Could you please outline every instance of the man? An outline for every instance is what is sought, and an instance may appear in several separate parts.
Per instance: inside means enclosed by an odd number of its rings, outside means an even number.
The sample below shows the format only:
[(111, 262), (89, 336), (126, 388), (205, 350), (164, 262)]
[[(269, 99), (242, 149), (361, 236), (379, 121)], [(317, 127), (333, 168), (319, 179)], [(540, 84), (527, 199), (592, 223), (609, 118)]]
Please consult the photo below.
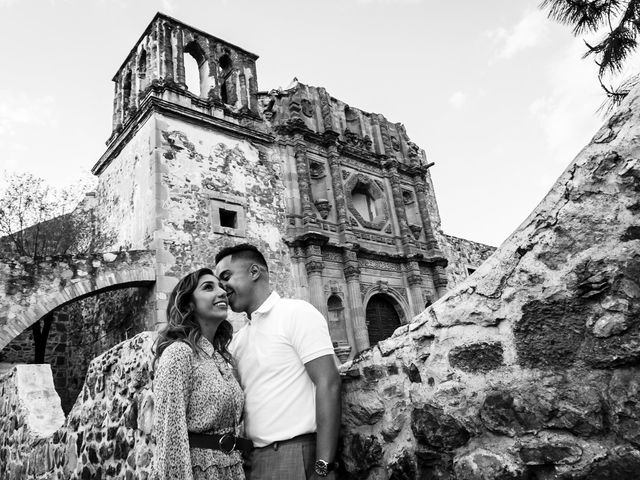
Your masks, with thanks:
[(340, 379), (334, 360), (334, 353), (326, 320), (312, 305), (305, 301), (282, 298), (270, 288), (268, 266), (262, 255), (254, 245), (242, 244), (223, 249), (216, 257), (216, 274), (227, 291), (229, 305), (233, 311), (246, 313), (249, 322), (234, 335), (230, 350), (236, 362), (242, 387), (245, 392), (245, 431), (256, 447), (251, 454), (247, 476), (251, 480), (296, 480), (316, 478), (335, 478), (335, 466), (334, 459), (340, 422)]

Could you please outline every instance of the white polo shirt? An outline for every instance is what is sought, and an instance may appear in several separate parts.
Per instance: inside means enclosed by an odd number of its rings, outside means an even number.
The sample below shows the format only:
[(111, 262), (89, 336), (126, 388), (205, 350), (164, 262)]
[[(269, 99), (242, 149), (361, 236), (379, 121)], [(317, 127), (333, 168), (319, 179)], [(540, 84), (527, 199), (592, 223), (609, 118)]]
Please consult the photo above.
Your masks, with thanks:
[(229, 348), (236, 362), (242, 387), (245, 393), (245, 434), (259, 447), (278, 441), (286, 440), (299, 435), (316, 431), (315, 400), (315, 386), (306, 372), (304, 364), (321, 356), (334, 354), (327, 323), (321, 313), (305, 300), (283, 299), (274, 291), (253, 314), (251, 320), (235, 334)]

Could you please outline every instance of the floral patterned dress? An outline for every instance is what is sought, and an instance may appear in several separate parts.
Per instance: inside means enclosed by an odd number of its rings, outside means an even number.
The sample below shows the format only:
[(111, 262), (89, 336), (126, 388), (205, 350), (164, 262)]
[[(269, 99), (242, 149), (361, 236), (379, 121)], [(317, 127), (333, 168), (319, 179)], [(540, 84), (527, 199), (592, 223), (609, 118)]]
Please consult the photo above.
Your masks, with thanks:
[(200, 350), (195, 354), (187, 343), (176, 342), (167, 347), (159, 360), (154, 382), (155, 404), (154, 433), (156, 441), (152, 478), (160, 480), (233, 480), (244, 479), (241, 455), (237, 450), (227, 454), (219, 450), (190, 448), (187, 433), (222, 434), (232, 432), (237, 435), (244, 403), (243, 393), (233, 374), (231, 367), (206, 338), (201, 337), (198, 343)]

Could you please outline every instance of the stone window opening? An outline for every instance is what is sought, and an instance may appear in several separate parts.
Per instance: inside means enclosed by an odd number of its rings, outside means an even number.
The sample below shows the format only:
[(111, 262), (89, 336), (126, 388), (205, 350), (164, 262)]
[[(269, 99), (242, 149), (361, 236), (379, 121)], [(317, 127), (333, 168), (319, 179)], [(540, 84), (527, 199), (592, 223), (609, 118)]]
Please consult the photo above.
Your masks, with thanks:
[(347, 207), (358, 223), (363, 227), (378, 230), (382, 230), (389, 220), (388, 210), (383, 189), (384, 187), (381, 182), (359, 173), (351, 176), (345, 185)]
[(191, 41), (184, 49), (184, 54), (185, 82), (187, 90), (201, 97), (208, 95), (209, 85), (209, 69), (206, 57), (200, 46), (195, 41)]
[(234, 229), (237, 228), (237, 212), (221, 208), (219, 209), (220, 225), (221, 227), (232, 228)]
[(354, 206), (366, 221), (371, 222), (378, 216), (375, 199), (371, 195), (369, 191), (365, 186), (358, 184), (352, 192), (352, 197)]
[(123, 83), (123, 118), (128, 118), (128, 111), (130, 106), (132, 83), (132, 75), (130, 70), (128, 70)]
[(138, 67), (137, 69), (139, 78), (144, 78), (146, 75), (146, 71), (147, 55), (146, 51), (143, 47), (138, 58)]
[(245, 237), (246, 225), (246, 221), (245, 202), (242, 198), (231, 195), (220, 195), (219, 193), (211, 191), (209, 194), (210, 203), (209, 210), (212, 229), (215, 233), (232, 236)]
[(220, 69), (220, 94), (222, 102), (226, 104), (233, 104), (237, 101), (232, 72), (233, 63), (230, 56), (225, 53), (220, 57), (218, 62)]

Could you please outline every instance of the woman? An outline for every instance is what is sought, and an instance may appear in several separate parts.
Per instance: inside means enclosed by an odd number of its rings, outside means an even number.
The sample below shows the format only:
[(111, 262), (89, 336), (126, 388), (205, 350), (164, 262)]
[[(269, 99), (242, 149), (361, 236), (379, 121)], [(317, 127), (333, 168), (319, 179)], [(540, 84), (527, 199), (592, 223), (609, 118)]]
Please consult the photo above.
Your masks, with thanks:
[(155, 373), (154, 388), (155, 404), (154, 434), (156, 441), (152, 478), (163, 480), (173, 479), (188, 480), (231, 480), (244, 479), (240, 449), (251, 447), (248, 441), (237, 437), (244, 400), (243, 393), (232, 372), (230, 355), (227, 348), (232, 336), (232, 325), (226, 320), (228, 304), (225, 291), (210, 269), (201, 269), (182, 278), (171, 293), (167, 310), (167, 326), (160, 332), (156, 342), (154, 363)]

